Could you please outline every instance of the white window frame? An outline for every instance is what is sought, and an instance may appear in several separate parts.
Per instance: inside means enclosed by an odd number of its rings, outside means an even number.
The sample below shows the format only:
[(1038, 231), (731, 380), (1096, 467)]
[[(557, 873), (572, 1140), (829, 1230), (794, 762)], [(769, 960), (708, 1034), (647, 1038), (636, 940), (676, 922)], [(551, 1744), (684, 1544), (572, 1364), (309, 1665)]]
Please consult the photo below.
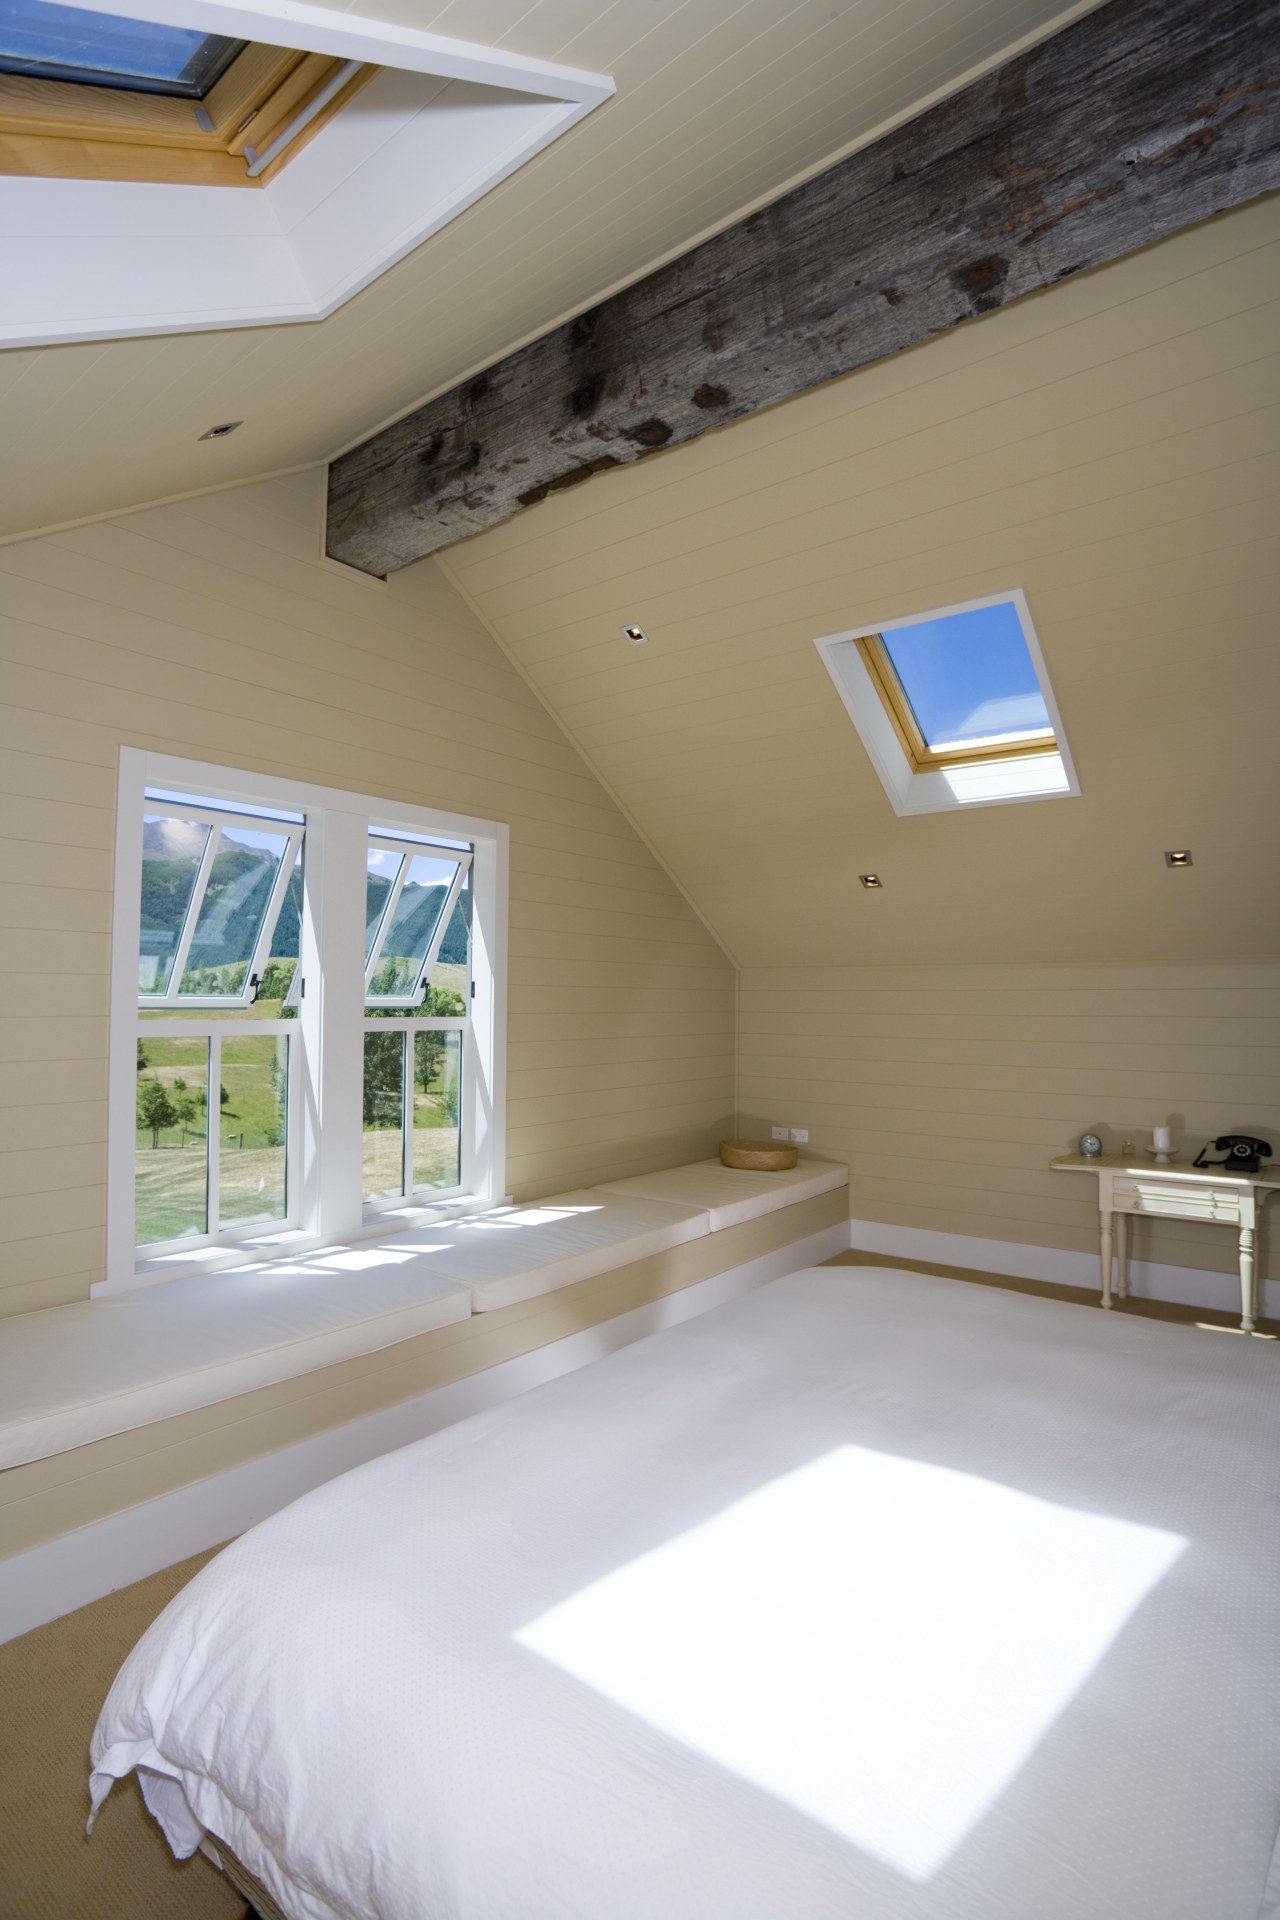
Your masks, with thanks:
[[(898, 817), (1078, 796), (1081, 792), (1028, 603), (1022, 589), (1011, 589), (979, 599), (920, 611), (814, 638), (814, 643)], [(921, 622), (1011, 603), (1015, 607), (1053, 730), (1053, 745), (1029, 744), (1025, 751), (1004, 750), (943, 767), (917, 770), (905, 750), (857, 642)]]
[[(210, 820), (217, 810), (166, 799), (145, 800), (143, 810), (211, 826), (179, 938), (165, 991), (160, 994), (138, 994), (138, 1008), (148, 1011), (190, 1011), (246, 1008), (253, 1004), (304, 835), (304, 828), (297, 823), (232, 812)], [(237, 826), (275, 827), (287, 840), (257, 938), (247, 964), (243, 988), (238, 994), (182, 995), (180, 988), (224, 829)]]
[[(464, 1163), (472, 1173), (461, 1203), (487, 1207), (505, 1199), (505, 1044), (509, 829), (506, 824), (218, 765), (124, 747), (120, 752), (114, 892), (108, 1098), (107, 1273), (92, 1294), (113, 1293), (193, 1272), (290, 1256), (314, 1246), (386, 1231), (389, 1213), (416, 1218), (449, 1195), (421, 1195), (368, 1205), (363, 1200), (362, 1141), (363, 1040), (367, 1024), (364, 1011), (367, 848), (371, 831), (471, 846), (473, 993), (469, 1021), (431, 1020), (427, 1025), (464, 1025), (463, 1091)], [(290, 1144), (290, 1220), (198, 1243), (195, 1237), (153, 1253), (135, 1246), (134, 1205), (138, 1015), (138, 907), (141, 883), (143, 812), (174, 804), (145, 801), (148, 787), (305, 815), (304, 908), (298, 978), (306, 982), (291, 1032)], [(275, 1032), (275, 1023), (219, 1021), (219, 1035)], [(197, 1023), (174, 1020), (172, 1029), (190, 1034)], [(150, 1021), (157, 1036), (169, 1032), (170, 1022)], [(175, 1004), (198, 1011), (193, 996)], [(224, 998), (210, 1003), (221, 1010), (235, 1004)]]
[[(400, 866), (383, 906), (365, 966), (365, 1004), (410, 1011), (421, 1003), (460, 894), (466, 881), (473, 859), (471, 849), (436, 847), (427, 842), (397, 840), (371, 830), (368, 844), (377, 851), (392, 853), (400, 857)], [(427, 949), (420, 964), (412, 988), (400, 994), (372, 995), (369, 988), (378, 967), (414, 854), (435, 852), (457, 856), (458, 868), (449, 887)]]
[(416, 1018), (410, 1014), (403, 1018), (366, 1018), (363, 1024), (364, 1033), (400, 1032), (404, 1034), (402, 1069), (402, 1192), (364, 1199), (365, 1217), (452, 1200), (469, 1191), (463, 1184), (427, 1191), (412, 1188), (413, 1137), (413, 1038), (418, 1031), (457, 1032), (461, 1034), (460, 1082), (461, 1086), (460, 1129), (463, 1140), (475, 1137), (475, 1109), (476, 1087), (479, 1078), (472, 1022), (466, 1018), (439, 1016)]

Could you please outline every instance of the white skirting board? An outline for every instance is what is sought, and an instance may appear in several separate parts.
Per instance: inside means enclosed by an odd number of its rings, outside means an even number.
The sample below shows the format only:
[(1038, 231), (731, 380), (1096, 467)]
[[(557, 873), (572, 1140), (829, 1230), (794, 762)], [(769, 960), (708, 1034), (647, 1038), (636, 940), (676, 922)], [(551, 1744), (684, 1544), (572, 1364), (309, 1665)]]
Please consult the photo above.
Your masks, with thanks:
[(849, 1246), (848, 1223), (839, 1224), (587, 1329), (427, 1393), (399, 1403), (96, 1522), (0, 1562), (0, 1644), (238, 1534), (305, 1493), (349, 1469), (575, 1369), (647, 1335), (687, 1319), (796, 1270), (822, 1262)]
[[(1040, 1246), (854, 1219), (849, 1223), (852, 1249), (1100, 1291), (1100, 1264), (1097, 1252), (1081, 1253)], [(1139, 1298), (1240, 1313), (1239, 1273), (1197, 1269), (1131, 1258), (1129, 1272), (1130, 1293)], [(1264, 1316), (1280, 1316), (1280, 1283), (1263, 1281), (1259, 1285), (1259, 1309)]]

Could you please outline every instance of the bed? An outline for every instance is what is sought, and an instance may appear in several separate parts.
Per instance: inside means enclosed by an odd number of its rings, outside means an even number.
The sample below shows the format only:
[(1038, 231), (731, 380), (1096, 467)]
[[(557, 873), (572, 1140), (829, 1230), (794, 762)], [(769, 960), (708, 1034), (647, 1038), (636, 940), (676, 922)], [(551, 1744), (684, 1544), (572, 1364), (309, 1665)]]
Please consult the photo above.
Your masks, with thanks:
[(91, 1743), (93, 1804), (132, 1768), (175, 1853), (222, 1846), (289, 1920), (966, 1920), (1255, 1920), (1280, 1913), (1280, 1352), (1273, 1346), (897, 1271), (837, 1266), (799, 1273), (344, 1476), (258, 1526), (206, 1566), (141, 1639), (114, 1683)]

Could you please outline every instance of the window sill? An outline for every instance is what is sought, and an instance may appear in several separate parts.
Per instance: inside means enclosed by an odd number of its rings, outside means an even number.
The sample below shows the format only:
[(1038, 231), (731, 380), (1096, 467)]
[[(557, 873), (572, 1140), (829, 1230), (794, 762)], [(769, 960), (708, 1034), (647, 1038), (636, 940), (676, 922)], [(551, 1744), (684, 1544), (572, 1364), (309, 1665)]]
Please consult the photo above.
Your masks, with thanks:
[(400, 1205), (365, 1214), (359, 1227), (341, 1236), (341, 1241), (297, 1230), (266, 1235), (231, 1246), (212, 1247), (186, 1252), (178, 1250), (141, 1260), (131, 1274), (94, 1283), (90, 1289), (90, 1299), (112, 1298), (176, 1281), (252, 1267), (262, 1272), (324, 1248), (345, 1247), (392, 1233), (449, 1222), (511, 1203), (511, 1195), (496, 1199), (480, 1199), (473, 1196), (425, 1205)]

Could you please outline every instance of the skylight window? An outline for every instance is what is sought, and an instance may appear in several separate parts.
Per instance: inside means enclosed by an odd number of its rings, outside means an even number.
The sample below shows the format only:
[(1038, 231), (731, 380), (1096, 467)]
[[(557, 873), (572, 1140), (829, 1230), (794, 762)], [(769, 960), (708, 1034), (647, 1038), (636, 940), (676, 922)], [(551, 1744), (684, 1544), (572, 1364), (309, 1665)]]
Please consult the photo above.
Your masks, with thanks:
[(1015, 604), (1006, 600), (967, 610), (924, 619), (860, 638), (858, 643), (908, 755), (917, 770), (943, 767), (967, 760), (1053, 748), (1054, 730)]
[(202, 100), (245, 46), (242, 41), (34, 0), (0, 0), (0, 71), (33, 78), (66, 81)]
[(815, 643), (898, 814), (951, 810), (1080, 793), (1024, 594), (1014, 591), (990, 599), (818, 638)]

